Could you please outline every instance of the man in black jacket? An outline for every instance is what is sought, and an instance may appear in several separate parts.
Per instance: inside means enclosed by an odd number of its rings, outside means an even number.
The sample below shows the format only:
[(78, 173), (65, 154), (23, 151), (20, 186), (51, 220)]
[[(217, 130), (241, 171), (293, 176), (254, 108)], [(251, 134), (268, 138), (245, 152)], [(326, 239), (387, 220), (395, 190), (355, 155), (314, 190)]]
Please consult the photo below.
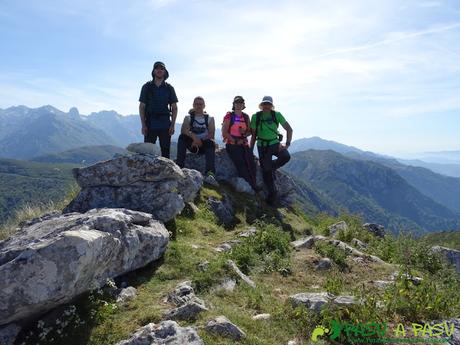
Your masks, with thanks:
[(169, 84), (164, 81), (170, 76), (163, 62), (158, 61), (154, 63), (152, 74), (152, 80), (146, 83), (142, 87), (139, 99), (139, 111), (144, 138), (144, 142), (156, 143), (157, 138), (159, 138), (161, 152), (163, 157), (170, 158), (170, 149), (171, 137), (174, 133), (175, 124), (177, 115), (177, 104), (178, 100), (174, 88)]

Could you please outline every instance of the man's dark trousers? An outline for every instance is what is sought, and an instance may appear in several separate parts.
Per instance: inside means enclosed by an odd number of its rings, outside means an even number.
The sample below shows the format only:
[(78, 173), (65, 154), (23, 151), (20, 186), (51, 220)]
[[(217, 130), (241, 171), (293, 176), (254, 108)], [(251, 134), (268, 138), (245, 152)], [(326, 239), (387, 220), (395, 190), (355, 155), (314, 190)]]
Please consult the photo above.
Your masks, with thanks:
[(169, 127), (168, 129), (148, 130), (147, 136), (144, 136), (144, 142), (152, 143), (155, 144), (157, 139), (159, 137), (159, 141), (161, 150), (161, 155), (166, 158), (170, 158), (170, 151), (171, 137), (169, 134)]

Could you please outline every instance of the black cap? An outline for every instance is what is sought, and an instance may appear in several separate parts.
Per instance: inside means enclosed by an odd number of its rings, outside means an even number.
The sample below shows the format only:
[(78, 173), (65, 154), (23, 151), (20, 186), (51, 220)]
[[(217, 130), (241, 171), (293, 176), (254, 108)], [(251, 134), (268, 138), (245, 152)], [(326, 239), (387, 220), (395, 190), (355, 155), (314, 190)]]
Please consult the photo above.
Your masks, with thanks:
[(234, 103), (237, 102), (242, 102), (244, 103), (245, 101), (243, 97), (241, 96), (235, 96), (233, 101)]
[(165, 71), (164, 80), (168, 79), (169, 75), (169, 73), (167, 69), (166, 68), (164, 63), (160, 61), (156, 61), (154, 64), (152, 71), (152, 78), (154, 78), (154, 72), (155, 68), (159, 67), (163, 67)]

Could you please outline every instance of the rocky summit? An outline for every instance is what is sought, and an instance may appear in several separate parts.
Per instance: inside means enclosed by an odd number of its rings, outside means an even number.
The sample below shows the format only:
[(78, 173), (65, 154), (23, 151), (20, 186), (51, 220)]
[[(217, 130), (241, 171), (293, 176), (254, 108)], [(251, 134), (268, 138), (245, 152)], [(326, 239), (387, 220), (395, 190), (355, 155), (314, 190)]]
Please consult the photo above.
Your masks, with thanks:
[(0, 325), (35, 315), (67, 302), (80, 293), (103, 286), (107, 279), (118, 276), (144, 266), (162, 256), (169, 241), (169, 235), (163, 224), (155, 220), (149, 214), (123, 209), (98, 209), (83, 214), (73, 213), (62, 215), (43, 216), (40, 221), (33, 221), (27, 224), (13, 237), (0, 243), (0, 318)]
[(172, 160), (148, 154), (133, 154), (122, 156), (87, 167), (74, 169), (74, 176), (81, 190), (77, 197), (65, 208), (64, 212), (85, 212), (91, 209), (104, 207), (113, 208), (122, 208), (151, 213), (154, 218), (164, 222), (170, 220), (182, 211), (186, 202), (193, 200), (198, 192), (202, 185), (202, 176), (198, 171), (187, 169), (181, 170)]

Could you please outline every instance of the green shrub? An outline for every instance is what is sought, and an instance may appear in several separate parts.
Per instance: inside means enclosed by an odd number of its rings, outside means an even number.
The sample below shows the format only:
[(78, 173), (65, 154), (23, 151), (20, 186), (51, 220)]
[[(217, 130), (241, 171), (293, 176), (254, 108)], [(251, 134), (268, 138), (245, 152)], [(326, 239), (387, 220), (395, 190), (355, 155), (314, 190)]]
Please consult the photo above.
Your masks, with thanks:
[(230, 256), (236, 263), (244, 273), (248, 274), (251, 268), (261, 263), (265, 272), (280, 271), (286, 272), (290, 270), (291, 263), (290, 258), (291, 249), (290, 242), (290, 238), (288, 234), (280, 230), (273, 224), (257, 223), (259, 229), (255, 235), (245, 239), (243, 243), (235, 247), (231, 252)]
[(345, 270), (348, 266), (346, 262), (347, 255), (345, 251), (342, 249), (338, 247), (328, 243), (322, 242), (320, 242), (315, 245), (315, 252), (324, 257), (330, 258), (334, 263), (338, 265), (341, 270)]
[(335, 295), (339, 295), (342, 292), (344, 283), (342, 277), (336, 272), (335, 274), (331, 274), (326, 280), (324, 287), (326, 291)]
[(440, 254), (433, 252), (428, 244), (424, 242), (414, 238), (409, 234), (401, 234), (396, 237), (387, 234), (383, 239), (375, 239), (372, 241), (368, 250), (382, 259), (388, 262), (407, 266), (416, 269), (428, 272), (432, 274), (442, 269), (443, 267), (443, 260)]
[(394, 285), (389, 286), (386, 290), (383, 298), (385, 305), (387, 316), (398, 315), (409, 321), (414, 322), (452, 317), (457, 316), (460, 311), (460, 295), (458, 291), (460, 284), (460, 279), (458, 275), (452, 271), (448, 270), (443, 270), (441, 275), (429, 276), (425, 276), (422, 281), (416, 284), (405, 275), (411, 275), (411, 271), (407, 271), (397, 277)]

